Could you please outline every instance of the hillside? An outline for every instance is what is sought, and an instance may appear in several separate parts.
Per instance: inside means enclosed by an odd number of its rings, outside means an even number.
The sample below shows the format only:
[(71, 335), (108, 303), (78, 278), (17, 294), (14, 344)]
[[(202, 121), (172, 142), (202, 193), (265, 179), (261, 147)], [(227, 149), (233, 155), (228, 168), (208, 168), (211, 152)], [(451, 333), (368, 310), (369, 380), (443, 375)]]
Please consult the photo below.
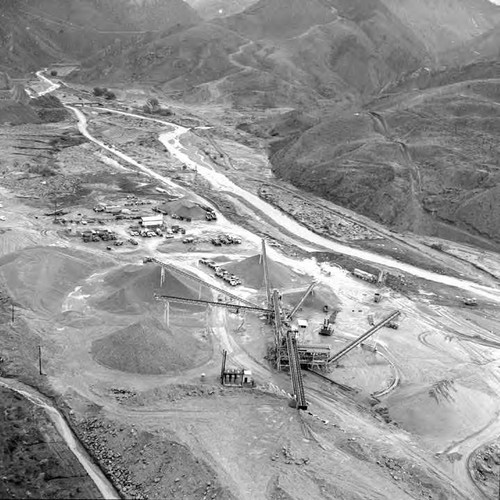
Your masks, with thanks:
[(449, 51), (445, 54), (447, 64), (458, 65), (470, 63), (472, 61), (490, 60), (495, 59), (500, 59), (500, 24), (485, 33), (468, 42), (464, 43)]
[(500, 63), (483, 64), (440, 73), (433, 82), (428, 81), (425, 90), (387, 95), (372, 102), (358, 112), (329, 117), (303, 133), (297, 139), (273, 144), (271, 158), (275, 173), (299, 186), (397, 229), (487, 245), (489, 240), (500, 243), (500, 213), (498, 205), (500, 174), (498, 170), (499, 153), (497, 138), (500, 132)]
[(131, 42), (137, 43), (149, 32), (162, 30), (194, 24), (199, 21), (199, 17), (194, 10), (181, 0), (101, 0), (97, 1), (79, 0), (68, 2), (64, 0), (2, 0), (2, 14), (0, 20), (0, 70), (6, 70), (14, 76), (38, 69), (55, 61), (72, 59), (79, 59), (110, 45)]
[(257, 2), (257, 0), (185, 0), (192, 8), (196, 10), (201, 17), (205, 19), (210, 19), (218, 17), (225, 17), (242, 11), (251, 5)]
[(241, 13), (201, 24), (183, 31), (159, 36), (146, 45), (118, 47), (112, 52), (102, 52), (86, 61), (78, 80), (87, 82), (94, 81), (104, 73), (106, 80), (115, 83), (121, 81), (139, 81), (160, 86), (167, 92), (177, 91), (192, 102), (224, 102), (240, 106), (275, 107), (315, 107), (329, 103), (348, 103), (365, 98), (403, 72), (414, 70), (431, 60), (423, 44), (378, 0), (369, 3), (359, 0), (354, 2), (315, 0), (261, 0)]
[(493, 4), (488, 0), (450, 0), (438, 2), (431, 0), (381, 0), (409, 29), (414, 32), (425, 45), (428, 51), (434, 54), (440, 62), (442, 58), (442, 54), (456, 46), (469, 41), (487, 32), (496, 26), (500, 21), (500, 7)]

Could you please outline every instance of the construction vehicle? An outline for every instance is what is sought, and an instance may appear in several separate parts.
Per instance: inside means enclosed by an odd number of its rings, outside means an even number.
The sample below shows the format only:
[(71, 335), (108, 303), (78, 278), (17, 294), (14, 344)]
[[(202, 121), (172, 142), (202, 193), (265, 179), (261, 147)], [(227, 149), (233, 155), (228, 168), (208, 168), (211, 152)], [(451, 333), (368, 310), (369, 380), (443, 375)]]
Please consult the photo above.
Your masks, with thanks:
[(371, 283), (376, 283), (378, 279), (378, 277), (372, 274), (359, 269), (355, 268), (352, 273), (355, 276)]
[(333, 326), (330, 322), (328, 317), (323, 320), (323, 324), (319, 332), (319, 335), (328, 336), (332, 336), (334, 331)]
[(392, 329), (397, 329), (399, 328), (399, 324), (397, 322), (391, 321), (387, 323), (386, 324), (385, 326)]
[(214, 210), (210, 208), (205, 208), (206, 212), (205, 217), (207, 221), (213, 221), (217, 220), (217, 216)]
[(375, 324), (374, 321), (374, 315), (370, 313), (369, 315), (368, 313), (368, 319), (367, 317), (369, 325), (373, 326)]
[(193, 243), (194, 242), (194, 238), (192, 237), (187, 237), (182, 240), (182, 243), (187, 244)]
[(375, 292), (374, 297), (374, 301), (375, 303), (379, 303), (381, 300), (381, 296), (380, 292)]
[(467, 306), (478, 306), (477, 299), (473, 298), (468, 298), (464, 297), (462, 300), (463, 304)]

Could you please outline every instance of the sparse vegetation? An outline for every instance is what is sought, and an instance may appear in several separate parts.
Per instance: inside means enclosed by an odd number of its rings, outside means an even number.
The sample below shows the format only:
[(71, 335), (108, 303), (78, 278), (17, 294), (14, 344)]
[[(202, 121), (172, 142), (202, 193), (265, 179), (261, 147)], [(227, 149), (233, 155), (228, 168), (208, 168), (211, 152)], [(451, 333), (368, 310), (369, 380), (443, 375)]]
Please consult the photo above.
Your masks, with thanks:
[(94, 86), (93, 91), (94, 96), (99, 97), (103, 96), (107, 91), (107, 90), (108, 89), (99, 87), (95, 87)]

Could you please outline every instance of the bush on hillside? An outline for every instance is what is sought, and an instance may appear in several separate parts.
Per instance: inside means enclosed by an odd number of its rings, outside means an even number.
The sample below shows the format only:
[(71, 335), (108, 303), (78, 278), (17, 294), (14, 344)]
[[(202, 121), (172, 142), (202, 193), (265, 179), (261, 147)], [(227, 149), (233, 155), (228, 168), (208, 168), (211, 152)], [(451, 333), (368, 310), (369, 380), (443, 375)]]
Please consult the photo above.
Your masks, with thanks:
[(38, 165), (27, 164), (29, 173), (40, 175), (43, 177), (48, 177), (55, 176), (56, 172), (46, 165)]
[(56, 70), (52, 70), (50, 73), (50, 75), (55, 77), (55, 76), (59, 75), (58, 74)]
[(116, 99), (116, 94), (114, 92), (107, 90), (106, 90), (104, 94), (104, 98), (107, 100), (112, 100)]
[(108, 90), (105, 88), (98, 87), (94, 87), (93, 92), (94, 95), (98, 97), (103, 96)]

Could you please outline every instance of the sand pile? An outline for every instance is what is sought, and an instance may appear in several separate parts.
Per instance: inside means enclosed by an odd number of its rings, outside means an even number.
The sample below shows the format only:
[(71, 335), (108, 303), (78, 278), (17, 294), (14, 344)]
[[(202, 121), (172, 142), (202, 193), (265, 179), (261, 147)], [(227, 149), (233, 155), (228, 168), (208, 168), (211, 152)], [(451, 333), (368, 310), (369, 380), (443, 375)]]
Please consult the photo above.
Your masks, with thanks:
[(62, 304), (67, 295), (75, 289), (90, 274), (102, 266), (95, 261), (92, 255), (81, 252), (74, 252), (70, 253), (56, 247), (34, 247), (12, 254), (6, 255), (0, 259), (0, 281), (4, 283), (10, 296), (22, 306), (43, 313), (52, 314), (60, 312)]
[[(423, 387), (414, 385), (403, 388), (390, 396), (387, 402), (390, 417), (406, 430), (431, 440), (436, 446), (449, 441), (457, 441), (484, 427), (496, 412), (498, 405), (494, 398), (476, 388), (471, 388), (451, 380), (444, 380), (429, 386)], [(477, 388), (483, 385), (479, 380), (474, 383)]]
[(202, 208), (196, 203), (192, 200), (187, 197), (185, 197), (163, 204), (160, 208), (165, 211), (169, 214), (176, 214), (182, 217), (189, 217), (194, 220), (198, 220), (205, 219), (206, 211)]
[[(237, 262), (233, 262), (224, 266), (230, 272), (238, 276), (242, 279), (244, 285), (252, 288), (259, 289), (265, 287), (263, 266), (260, 261), (261, 259), (260, 255), (256, 255)], [(271, 288), (276, 288), (281, 289), (288, 286), (304, 284), (308, 282), (308, 277), (302, 276), (296, 273), (284, 265), (268, 258), (268, 263), (269, 279)]]
[[(340, 308), (340, 302), (336, 295), (332, 291), (325, 287), (316, 286), (303, 303), (303, 308), (318, 310), (322, 310), (325, 305), (328, 305), (330, 312)], [(283, 302), (286, 306), (293, 307), (299, 302), (308, 287), (304, 287), (304, 291), (296, 291), (289, 293), (283, 293), (282, 298)]]
[[(185, 298), (211, 300), (212, 295), (208, 288), (202, 286), (200, 298), (199, 286), (196, 282), (190, 283), (186, 279), (178, 277), (169, 271), (165, 270), (163, 286), (160, 286), (160, 280), (161, 266), (150, 265), (129, 265), (108, 273), (104, 280), (104, 290), (100, 295), (93, 298), (92, 303), (96, 308), (117, 314), (140, 314), (148, 304), (163, 307), (152, 297), (155, 293)], [(180, 304), (172, 302), (169, 307), (194, 310), (200, 310), (199, 306), (187, 304)]]
[(211, 354), (211, 347), (194, 336), (187, 334), (185, 329), (172, 330), (156, 319), (147, 319), (115, 332), (108, 336), (93, 342), (91, 350), (94, 359), (101, 365), (124, 372), (155, 375), (196, 367), (208, 360)]

